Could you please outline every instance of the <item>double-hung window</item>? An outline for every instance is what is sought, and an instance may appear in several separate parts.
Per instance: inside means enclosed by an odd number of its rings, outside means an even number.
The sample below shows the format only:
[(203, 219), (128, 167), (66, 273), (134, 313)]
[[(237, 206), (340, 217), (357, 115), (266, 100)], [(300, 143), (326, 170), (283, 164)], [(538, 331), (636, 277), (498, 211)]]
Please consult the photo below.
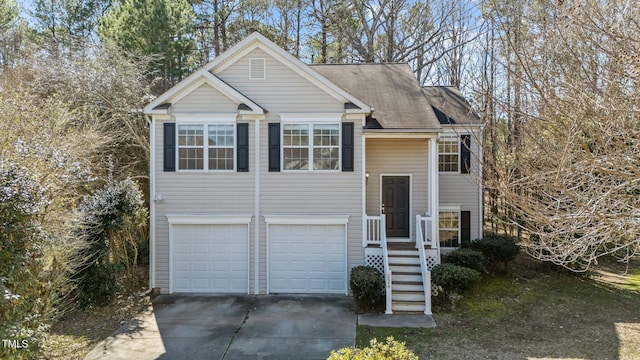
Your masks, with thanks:
[(208, 125), (208, 154), (209, 170), (234, 170), (234, 126), (230, 124), (216, 124), (214, 125)]
[(446, 136), (439, 139), (438, 147), (439, 167), (439, 172), (459, 172), (459, 164), (460, 138), (451, 136)]
[(283, 125), (282, 129), (283, 143), (282, 149), (283, 165), (283, 170), (339, 170), (340, 166), (340, 124), (314, 124), (310, 123), (302, 124), (294, 124), (288, 123)]
[(203, 170), (207, 171), (220, 170), (234, 170), (235, 165), (235, 128), (234, 124), (178, 124), (178, 170)]
[(440, 248), (458, 248), (460, 245), (460, 212), (458, 211), (445, 210), (439, 212), (439, 232)]

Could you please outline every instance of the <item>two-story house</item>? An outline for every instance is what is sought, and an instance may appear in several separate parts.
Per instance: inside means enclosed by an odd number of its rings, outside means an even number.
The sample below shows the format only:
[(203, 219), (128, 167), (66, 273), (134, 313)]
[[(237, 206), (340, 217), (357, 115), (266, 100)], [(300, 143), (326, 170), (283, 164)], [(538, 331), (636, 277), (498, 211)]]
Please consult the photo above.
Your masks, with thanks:
[(441, 248), (457, 248), (461, 242), (482, 236), (481, 166), (479, 162), (481, 129), (478, 119), (455, 88), (422, 88), (407, 64), (307, 65), (255, 32), (154, 100), (144, 109), (150, 120), (151, 163), (150, 286), (164, 293), (320, 293), (349, 294), (349, 269), (364, 264), (375, 266), (385, 275), (389, 297), (387, 311), (430, 311), (429, 269), (439, 261)]

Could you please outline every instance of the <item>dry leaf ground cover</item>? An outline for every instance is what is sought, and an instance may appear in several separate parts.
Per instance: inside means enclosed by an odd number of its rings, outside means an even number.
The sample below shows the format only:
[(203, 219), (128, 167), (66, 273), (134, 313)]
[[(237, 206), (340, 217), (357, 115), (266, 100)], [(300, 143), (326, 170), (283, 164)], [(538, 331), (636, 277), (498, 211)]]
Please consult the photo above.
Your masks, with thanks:
[(357, 346), (366, 346), (370, 338), (385, 339), (388, 335), (405, 342), (422, 359), (640, 359), (640, 267), (637, 263), (623, 276), (610, 276), (626, 269), (614, 263), (603, 265), (589, 275), (575, 275), (535, 262), (525, 256), (521, 256), (502, 274), (486, 276), (474, 290), (457, 303), (454, 310), (443, 304), (434, 308), (434, 317), (439, 325), (433, 329), (385, 328), (357, 327)]

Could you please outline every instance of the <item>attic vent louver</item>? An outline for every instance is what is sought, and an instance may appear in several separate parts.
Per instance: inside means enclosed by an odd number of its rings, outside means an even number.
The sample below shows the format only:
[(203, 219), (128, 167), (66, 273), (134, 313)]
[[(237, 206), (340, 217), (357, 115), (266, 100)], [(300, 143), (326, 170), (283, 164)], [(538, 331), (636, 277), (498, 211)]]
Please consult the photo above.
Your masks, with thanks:
[(266, 80), (266, 66), (264, 58), (251, 58), (249, 62), (249, 80)]

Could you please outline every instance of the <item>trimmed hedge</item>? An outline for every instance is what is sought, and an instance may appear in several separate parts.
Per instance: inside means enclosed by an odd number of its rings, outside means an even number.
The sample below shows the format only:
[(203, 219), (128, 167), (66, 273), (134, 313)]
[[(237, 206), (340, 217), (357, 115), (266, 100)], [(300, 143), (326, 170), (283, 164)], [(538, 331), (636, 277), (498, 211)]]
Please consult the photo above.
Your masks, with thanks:
[(506, 264), (514, 259), (519, 254), (520, 249), (516, 242), (515, 238), (507, 235), (487, 234), (483, 239), (472, 241), (469, 247), (474, 250), (479, 251), (483, 254), (486, 260), (487, 264), (492, 265), (499, 263)]
[(443, 262), (469, 268), (475, 270), (479, 272), (483, 272), (485, 266), (486, 260), (484, 256), (481, 252), (474, 250), (466, 248), (462, 248), (454, 251), (443, 256)]
[(352, 269), (350, 276), (350, 285), (354, 300), (357, 306), (361, 309), (373, 309), (383, 304), (383, 297), (385, 294), (385, 288), (384, 279), (381, 273), (376, 268), (369, 266), (357, 266)]
[(444, 263), (435, 266), (431, 271), (432, 284), (442, 287), (445, 294), (458, 293), (462, 293), (471, 289), (480, 280), (480, 274), (478, 271), (468, 268), (448, 263)]

